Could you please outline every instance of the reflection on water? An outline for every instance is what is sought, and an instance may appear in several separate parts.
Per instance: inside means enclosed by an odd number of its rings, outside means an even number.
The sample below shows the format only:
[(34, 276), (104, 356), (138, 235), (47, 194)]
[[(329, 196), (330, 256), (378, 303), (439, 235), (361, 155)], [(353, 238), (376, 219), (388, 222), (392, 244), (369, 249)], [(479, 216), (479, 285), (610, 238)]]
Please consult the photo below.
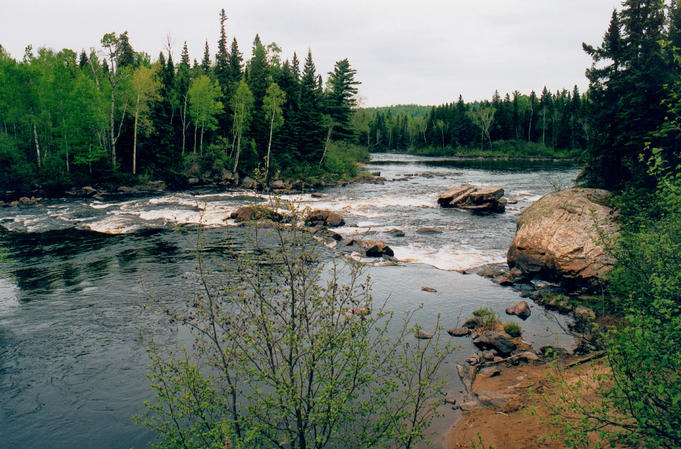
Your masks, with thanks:
[[(0, 443), (1, 448), (143, 448), (152, 436), (129, 420), (150, 396), (146, 375), (147, 357), (140, 338), (141, 330), (167, 345), (189, 344), (184, 333), (172, 332), (161, 310), (166, 307), (179, 307), (196, 290), (196, 231), (186, 224), (203, 222), (213, 227), (201, 231), (202, 255), (217, 267), (226, 266), (249, 251), (247, 231), (225, 220), (231, 211), (255, 198), (243, 192), (202, 191), (123, 199), (54, 201), (44, 207), (0, 208), (0, 225), (11, 231), (0, 235), (6, 258), (0, 264)], [(377, 155), (370, 168), (388, 179), (385, 184), (357, 184), (327, 189), (323, 198), (314, 198), (309, 194), (284, 197), (310, 207), (335, 209), (343, 214), (347, 223), (339, 233), (384, 240), (394, 248), (397, 258), (406, 263), (390, 267), (369, 267), (366, 272), (373, 278), (374, 298), (387, 301), (392, 310), (408, 310), (424, 304), (415, 316), (424, 329), (433, 326), (438, 315), (446, 328), (458, 326), (474, 309), (487, 305), (503, 316), (504, 308), (520, 300), (517, 293), (474, 275), (464, 275), (455, 271), (490, 262), (503, 261), (520, 211), (558, 184), (569, 184), (577, 172), (569, 166), (545, 164), (519, 167), (518, 162), (490, 161), (454, 161), (398, 155)], [(518, 200), (502, 215), (478, 215), (436, 208), (436, 196), (447, 187), (464, 182), (505, 187), (507, 197)], [(571, 343), (556, 324), (557, 317), (534, 306), (532, 317), (522, 324), (525, 338), (536, 345)], [(473, 351), (469, 339), (461, 339), (446, 374), (458, 388), (452, 363)], [(406, 237), (396, 237), (385, 232), (393, 228), (401, 229)], [(442, 230), (438, 233), (422, 233), (420, 228), (428, 226)], [(436, 293), (423, 292), (421, 286), (435, 287)]]

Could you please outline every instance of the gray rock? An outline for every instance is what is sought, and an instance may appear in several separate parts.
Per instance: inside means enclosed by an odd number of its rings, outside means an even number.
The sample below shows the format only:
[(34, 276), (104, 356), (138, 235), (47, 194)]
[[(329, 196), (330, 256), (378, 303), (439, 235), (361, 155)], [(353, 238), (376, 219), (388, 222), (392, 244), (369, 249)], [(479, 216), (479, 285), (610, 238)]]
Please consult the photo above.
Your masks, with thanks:
[(279, 180), (275, 180), (270, 183), (270, 188), (280, 190), (285, 188), (285, 185), (283, 181)]
[(480, 349), (496, 349), (501, 354), (507, 355), (513, 352), (517, 347), (510, 336), (504, 332), (492, 331), (484, 331), (483, 333), (473, 339), (473, 343)]

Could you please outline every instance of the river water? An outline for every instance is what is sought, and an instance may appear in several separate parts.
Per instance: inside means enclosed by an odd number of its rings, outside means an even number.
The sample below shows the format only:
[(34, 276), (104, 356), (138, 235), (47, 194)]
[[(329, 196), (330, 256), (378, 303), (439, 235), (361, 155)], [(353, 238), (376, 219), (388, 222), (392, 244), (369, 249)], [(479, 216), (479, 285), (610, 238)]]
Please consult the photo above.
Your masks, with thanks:
[[(131, 416), (144, 410), (143, 402), (151, 397), (145, 370), (148, 364), (143, 338), (151, 336), (169, 347), (188, 343), (186, 332), (169, 327), (162, 308), (182, 306), (195, 285), (196, 249), (195, 224), (204, 224), (204, 247), (218, 262), (227, 264), (248, 250), (243, 229), (225, 219), (235, 208), (257, 199), (243, 191), (200, 190), (149, 196), (54, 200), (35, 206), (0, 209), (0, 329), (0, 447), (10, 449), (39, 448), (143, 448), (154, 436), (131, 422)], [(390, 154), (374, 154), (368, 168), (386, 178), (385, 184), (358, 184), (324, 189), (322, 199), (306, 194), (284, 197), (305, 207), (326, 208), (340, 212), (348, 223), (337, 231), (344, 235), (383, 240), (393, 248), (398, 265), (369, 264), (365, 270), (372, 278), (374, 299), (387, 300), (388, 308), (401, 311), (424, 305), (414, 317), (426, 331), (433, 326), (439, 313), (444, 328), (459, 326), (477, 307), (490, 307), (508, 322), (517, 318), (504, 316), (504, 309), (520, 300), (519, 293), (463, 271), (489, 263), (502, 263), (513, 236), (516, 220), (523, 209), (554, 188), (572, 185), (578, 171), (571, 165), (553, 162), (459, 160)], [(507, 198), (518, 201), (503, 214), (481, 215), (437, 207), (436, 196), (447, 188), (464, 182), (482, 186), (503, 186)], [(537, 347), (547, 344), (571, 346), (573, 340), (562, 331), (567, 319), (532, 305), (532, 316), (522, 325), (523, 338)], [(475, 350), (468, 339), (459, 339), (460, 347), (445, 366), (453, 394), (460, 390), (453, 365)], [(385, 232), (396, 227), (406, 235), (398, 238)], [(437, 289), (433, 294), (420, 290), (423, 285)], [(424, 232), (424, 227), (436, 228), (439, 232)]]

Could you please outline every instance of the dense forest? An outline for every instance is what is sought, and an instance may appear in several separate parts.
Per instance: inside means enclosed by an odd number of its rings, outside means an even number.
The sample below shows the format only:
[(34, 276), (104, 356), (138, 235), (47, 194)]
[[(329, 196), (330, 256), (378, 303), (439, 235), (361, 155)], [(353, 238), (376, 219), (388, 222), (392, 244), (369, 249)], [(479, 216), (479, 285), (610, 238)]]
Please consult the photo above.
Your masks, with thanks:
[(540, 151), (544, 155), (566, 154), (563, 150), (584, 150), (589, 137), (589, 130), (586, 106), (587, 100), (575, 86), (571, 92), (563, 90), (551, 94), (545, 86), (539, 96), (533, 91), (527, 96), (515, 90), (511, 95), (505, 94), (503, 98), (496, 91), (491, 100), (466, 103), (460, 95), (458, 101), (430, 108), (422, 106), (404, 106), (370, 109), (356, 120), (366, 145), (373, 151), (407, 150), (422, 154), (466, 154), (476, 150), (489, 153), (493, 149), (501, 148), (506, 154), (522, 143), (519, 155), (533, 155), (527, 153)]
[(153, 61), (148, 54), (135, 51), (127, 32), (105, 34), (101, 40), (101, 51), (53, 50), (42, 48), (35, 52), (29, 45), (21, 62), (14, 60), (0, 46), (0, 163), (7, 168), (0, 173), (0, 187), (25, 189), (37, 184), (56, 189), (98, 181), (125, 182), (136, 176), (164, 179), (179, 186), (192, 177), (217, 179), (233, 183), (239, 176), (256, 174), (265, 179), (282, 176), (308, 178), (331, 173), (337, 176), (352, 174), (357, 160), (365, 156), (365, 151), (349, 146), (353, 138), (350, 121), (357, 91), (355, 73), (347, 59), (339, 60), (325, 82), (316, 70), (310, 50), (302, 62), (294, 52), (292, 60), (281, 61), (281, 50), (276, 43), (264, 44), (256, 34), (249, 60), (245, 60), (235, 37), (229, 44), (226, 29), (226, 13), (220, 13), (220, 34), (216, 53), (212, 57), (208, 41), (200, 62), (191, 59), (185, 44), (178, 61), (174, 60), (170, 47)]

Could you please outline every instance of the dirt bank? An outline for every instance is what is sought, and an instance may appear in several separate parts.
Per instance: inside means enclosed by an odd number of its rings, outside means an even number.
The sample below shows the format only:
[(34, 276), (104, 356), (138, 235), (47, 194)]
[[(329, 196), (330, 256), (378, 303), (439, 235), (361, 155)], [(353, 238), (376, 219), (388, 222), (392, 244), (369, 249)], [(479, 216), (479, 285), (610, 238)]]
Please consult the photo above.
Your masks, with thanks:
[[(607, 368), (603, 360), (598, 358), (580, 363), (581, 359), (567, 358), (555, 364), (540, 362), (515, 366), (500, 366), (501, 373), (493, 377), (478, 374), (473, 385), (473, 391), (479, 396), (493, 398), (486, 407), (465, 411), (455, 424), (449, 428), (443, 436), (442, 448), (449, 449), (465, 448), (478, 449), (504, 449), (567, 448), (559, 432), (560, 427), (551, 423), (553, 417), (549, 409), (549, 404), (555, 405), (561, 402), (561, 395), (565, 390), (556, 383), (556, 378), (573, 390), (578, 385), (593, 385), (589, 380), (596, 374), (606, 372)], [(595, 393), (590, 388), (586, 393), (585, 399), (597, 400)]]

